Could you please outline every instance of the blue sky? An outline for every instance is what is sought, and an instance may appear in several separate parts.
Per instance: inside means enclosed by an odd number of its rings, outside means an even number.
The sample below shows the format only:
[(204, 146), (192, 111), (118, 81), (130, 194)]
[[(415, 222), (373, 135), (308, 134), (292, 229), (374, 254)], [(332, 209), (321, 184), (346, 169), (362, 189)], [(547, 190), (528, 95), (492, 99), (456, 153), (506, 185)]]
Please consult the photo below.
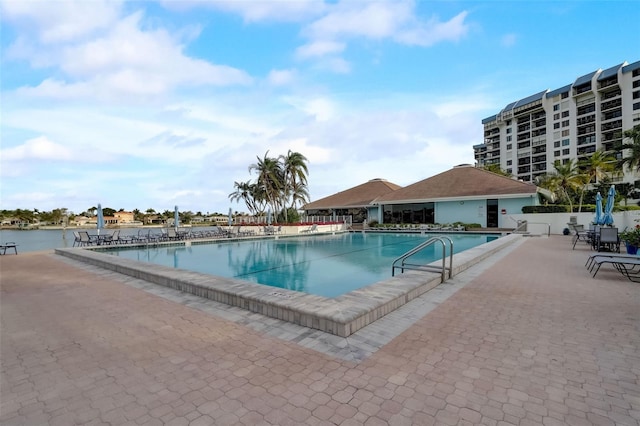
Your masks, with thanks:
[(546, 89), (557, 89), (592, 71), (640, 59), (640, 9), (635, 1), (503, 1), (473, 2), (443, 1), (183, 1), (58, 1), (0, 0), (1, 52), (0, 209), (45, 209), (66, 208), (77, 214), (99, 204), (116, 209), (187, 210), (205, 212), (247, 211), (244, 205), (229, 202), (234, 182), (256, 178), (247, 169), (268, 151), (274, 157), (293, 149), (309, 158), (309, 190), (312, 201), (379, 177), (404, 186), (447, 170), (457, 164), (474, 162), (472, 145), (482, 143), (482, 119), (498, 112), (506, 104)]

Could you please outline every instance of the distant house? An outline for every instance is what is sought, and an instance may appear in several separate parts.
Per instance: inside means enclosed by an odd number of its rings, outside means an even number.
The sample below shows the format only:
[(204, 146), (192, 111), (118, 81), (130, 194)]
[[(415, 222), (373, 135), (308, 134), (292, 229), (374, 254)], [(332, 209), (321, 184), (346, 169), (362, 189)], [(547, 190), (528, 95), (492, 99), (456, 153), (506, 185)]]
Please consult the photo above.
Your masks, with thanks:
[(354, 214), (354, 223), (361, 222), (365, 219), (369, 222), (415, 224), (450, 223), (458, 222), (467, 223), (477, 223), (484, 227), (513, 227), (516, 223), (508, 219), (508, 215), (522, 213), (522, 208), (539, 204), (539, 193), (545, 192), (533, 184), (519, 181), (478, 168), (465, 164), (405, 187), (389, 183), (381, 179), (375, 179), (364, 184), (308, 204), (303, 207), (307, 214)]
[(149, 215), (145, 217), (144, 222), (144, 223), (148, 225), (151, 224), (164, 224), (165, 222), (163, 218), (159, 215)]
[(376, 178), (357, 186), (313, 202), (304, 205), (303, 209), (307, 215), (330, 216), (351, 215), (353, 223), (362, 223), (368, 216), (368, 209), (378, 198), (391, 193), (401, 188), (400, 186), (380, 178)]
[(71, 223), (70, 221), (70, 224), (74, 224), (77, 226), (86, 226), (87, 224), (90, 220), (91, 219), (83, 215), (77, 215), (77, 217), (76, 215)]
[(115, 224), (117, 224), (130, 223), (135, 221), (135, 216), (133, 212), (121, 211), (117, 211), (119, 212), (114, 212), (113, 216), (113, 220)]

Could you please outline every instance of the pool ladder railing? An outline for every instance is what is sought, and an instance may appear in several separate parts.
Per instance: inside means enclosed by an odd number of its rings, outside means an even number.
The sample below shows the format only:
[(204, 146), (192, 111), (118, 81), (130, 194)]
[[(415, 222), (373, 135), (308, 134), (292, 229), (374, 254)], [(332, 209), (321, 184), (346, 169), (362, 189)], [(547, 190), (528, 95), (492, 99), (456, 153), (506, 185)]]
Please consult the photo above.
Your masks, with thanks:
[[(443, 235), (444, 236), (434, 236), (394, 260), (392, 264), (392, 276), (395, 276), (395, 270), (400, 269), (402, 274), (405, 270), (411, 270), (434, 271), (440, 272), (441, 276), (441, 282), (445, 282), (447, 278), (452, 278), (453, 242), (451, 238)], [(413, 264), (407, 262), (408, 258), (426, 248), (439, 242), (442, 246), (442, 266), (431, 265), (427, 264)], [(450, 249), (449, 258), (449, 267), (446, 266), (446, 251), (447, 245)]]

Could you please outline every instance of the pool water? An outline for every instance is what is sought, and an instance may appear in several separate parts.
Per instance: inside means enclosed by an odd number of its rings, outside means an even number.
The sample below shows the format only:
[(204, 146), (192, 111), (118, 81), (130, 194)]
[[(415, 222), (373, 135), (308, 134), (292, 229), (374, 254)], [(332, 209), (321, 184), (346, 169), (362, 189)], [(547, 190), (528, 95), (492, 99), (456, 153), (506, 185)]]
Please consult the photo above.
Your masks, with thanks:
[[(108, 249), (106, 253), (124, 258), (230, 278), (245, 280), (255, 283), (328, 297), (335, 297), (391, 277), (391, 264), (395, 259), (428, 239), (433, 235), (402, 234), (349, 233), (334, 235), (224, 242), (186, 246)], [(454, 241), (454, 254), (482, 244), (499, 237), (491, 235), (446, 234)], [(411, 263), (429, 263), (442, 258), (442, 246), (435, 243), (411, 258)]]

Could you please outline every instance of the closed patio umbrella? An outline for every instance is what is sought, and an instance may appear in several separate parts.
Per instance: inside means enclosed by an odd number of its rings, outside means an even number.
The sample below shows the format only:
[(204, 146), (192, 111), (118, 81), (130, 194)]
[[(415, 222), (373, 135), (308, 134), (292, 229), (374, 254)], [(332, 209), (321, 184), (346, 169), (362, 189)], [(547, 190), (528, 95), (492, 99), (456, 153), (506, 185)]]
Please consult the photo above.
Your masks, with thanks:
[(612, 211), (615, 203), (615, 195), (616, 193), (614, 185), (611, 185), (608, 192), (607, 201), (602, 221), (602, 224), (607, 225), (611, 225), (615, 222), (612, 215)]
[(269, 209), (267, 213), (267, 225), (271, 225), (272, 217), (271, 210)]
[(179, 224), (179, 212), (177, 204), (174, 209), (174, 226), (176, 231), (178, 230)]
[(103, 211), (100, 203), (98, 203), (97, 208), (97, 233), (99, 236), (101, 228), (104, 228), (104, 220)]
[(603, 216), (602, 201), (602, 197), (599, 191), (596, 196), (596, 208), (594, 222), (596, 224), (602, 224)]
[(233, 222), (232, 208), (229, 208), (228, 217), (228, 225), (231, 226), (232, 226)]

